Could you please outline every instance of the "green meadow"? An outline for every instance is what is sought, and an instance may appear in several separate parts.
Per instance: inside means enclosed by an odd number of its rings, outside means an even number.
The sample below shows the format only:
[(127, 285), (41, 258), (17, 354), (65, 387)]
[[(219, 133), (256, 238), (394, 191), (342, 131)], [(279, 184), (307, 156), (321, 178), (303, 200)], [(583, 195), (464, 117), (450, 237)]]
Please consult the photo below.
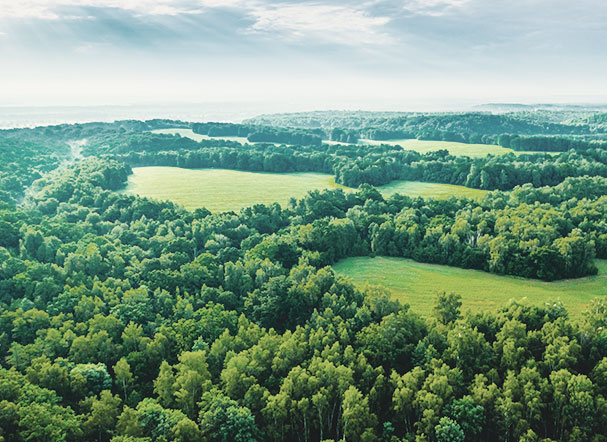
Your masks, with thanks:
[[(379, 144), (398, 145), (404, 148), (403, 149), (416, 151), (423, 154), (424, 153), (445, 149), (453, 156), (483, 157), (490, 154), (495, 155), (503, 155), (508, 153), (523, 154), (541, 154), (542, 152), (534, 152), (516, 151), (496, 145), (482, 144), (471, 144), (455, 142), (426, 140), (408, 139), (387, 140), (383, 141), (364, 139), (360, 139), (359, 144), (381, 145)], [(560, 152), (545, 152), (551, 155), (558, 155)]]
[[(298, 200), (312, 190), (333, 189), (340, 188), (346, 191), (355, 190), (335, 183), (333, 175), (317, 173), (265, 173), (218, 169), (186, 169), (174, 167), (133, 167), (133, 174), (129, 176), (128, 184), (123, 193), (134, 194), (158, 200), (169, 200), (184, 207), (189, 210), (204, 207), (212, 211), (237, 211), (244, 207), (260, 204), (270, 204), (276, 202), (285, 207), (292, 196)], [(473, 198), (481, 198), (487, 191), (452, 185), (407, 181), (396, 181), (377, 188), (387, 197), (397, 192), (407, 196), (444, 199), (453, 196)]]
[(426, 198), (446, 199), (453, 196), (458, 197), (464, 197), (474, 199), (481, 199), (488, 192), (484, 190), (470, 188), (463, 186), (445, 184), (410, 181), (394, 181), (386, 185), (378, 187), (382, 194), (387, 197), (393, 194), (398, 193), (411, 197), (415, 197), (420, 196)]
[(237, 211), (244, 207), (260, 204), (270, 204), (276, 202), (285, 207), (291, 197), (300, 198), (312, 190), (343, 188), (343, 186), (336, 184), (332, 175), (316, 173), (301, 173), (279, 174), (248, 172), (219, 169), (186, 169), (171, 167), (142, 167), (133, 169), (133, 173), (129, 178), (128, 186), (123, 192), (160, 200), (170, 200), (190, 210), (205, 207), (212, 212)]
[(191, 138), (196, 141), (206, 140), (211, 139), (219, 139), (223, 140), (234, 141), (244, 144), (249, 143), (246, 137), (229, 136), (213, 137), (209, 137), (208, 135), (196, 134), (190, 129), (178, 128), (173, 129), (159, 129), (151, 131), (152, 133), (167, 134), (177, 134), (183, 137)]
[(513, 150), (504, 148), (496, 145), (480, 144), (469, 144), (456, 142), (407, 139), (387, 140), (383, 141), (362, 139), (358, 143), (363, 144), (379, 145), (381, 144), (398, 145), (407, 150), (411, 150), (423, 153), (431, 152), (443, 149), (448, 150), (451, 155), (458, 156), (481, 157), (489, 155), (487, 154), (500, 155), (513, 152)]
[(379, 285), (389, 289), (393, 297), (404, 303), (410, 304), (413, 310), (425, 316), (431, 315), (436, 294), (443, 291), (462, 295), (462, 311), (495, 311), (513, 300), (531, 305), (540, 305), (560, 300), (573, 318), (580, 318), (592, 299), (607, 296), (607, 260), (596, 260), (600, 273), (596, 276), (570, 280), (549, 282), (506, 276), (496, 275), (476, 270), (469, 270), (440, 265), (419, 263), (408, 259), (384, 257), (357, 257), (343, 260), (334, 265), (335, 271), (349, 277), (357, 284), (370, 284)]

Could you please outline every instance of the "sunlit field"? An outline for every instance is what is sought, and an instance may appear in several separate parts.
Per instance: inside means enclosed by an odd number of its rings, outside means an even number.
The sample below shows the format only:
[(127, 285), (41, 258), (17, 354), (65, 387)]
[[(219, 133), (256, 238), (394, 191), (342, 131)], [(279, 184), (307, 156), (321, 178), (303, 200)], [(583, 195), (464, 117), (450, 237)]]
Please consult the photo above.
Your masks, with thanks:
[(470, 188), (463, 186), (445, 184), (410, 181), (394, 181), (386, 185), (378, 187), (378, 188), (386, 198), (393, 194), (398, 193), (412, 197), (420, 196), (426, 198), (446, 199), (453, 196), (458, 197), (476, 199), (480, 199), (488, 192), (484, 190)]
[[(140, 167), (134, 169), (124, 193), (142, 196), (159, 200), (169, 200), (184, 207), (189, 210), (204, 207), (212, 211), (236, 211), (242, 208), (256, 204), (270, 204), (276, 202), (285, 207), (291, 197), (300, 198), (312, 190), (331, 189), (341, 188), (346, 191), (355, 190), (335, 183), (333, 175), (317, 173), (264, 173), (218, 169), (187, 169), (172, 167)], [(443, 199), (455, 196), (481, 199), (486, 191), (453, 185), (406, 181), (396, 181), (378, 188), (385, 197), (398, 193), (412, 197), (436, 198)]]
[(383, 257), (357, 257), (343, 260), (334, 265), (335, 271), (349, 277), (357, 284), (371, 283), (383, 286), (390, 290), (394, 298), (411, 305), (413, 310), (427, 316), (431, 315), (436, 294), (444, 291), (461, 295), (463, 304), (462, 310), (483, 311), (494, 311), (514, 300), (532, 305), (541, 305), (545, 303), (560, 300), (567, 309), (571, 317), (580, 318), (592, 299), (596, 297), (605, 297), (607, 293), (607, 260), (596, 260), (600, 272), (597, 276), (568, 280), (549, 282), (506, 276), (500, 276), (476, 270), (469, 270), (440, 265), (419, 263), (408, 259)]
[(482, 157), (490, 154), (497, 155), (501, 155), (512, 152), (513, 150), (504, 148), (496, 145), (480, 144), (469, 144), (456, 142), (409, 139), (391, 140), (381, 141), (375, 140), (361, 139), (358, 144), (365, 144), (378, 145), (382, 144), (399, 145), (407, 150), (413, 150), (422, 153), (430, 152), (444, 149), (448, 150), (451, 155), (458, 156)]
[(211, 139), (219, 139), (223, 140), (234, 141), (244, 144), (248, 143), (250, 144), (246, 137), (226, 136), (214, 137), (210, 137), (207, 135), (198, 134), (194, 133), (191, 129), (175, 128), (176, 129), (159, 129), (151, 131), (152, 133), (169, 134), (177, 134), (183, 137), (191, 138), (196, 141), (206, 140)]
[(457, 156), (482, 157), (489, 155), (503, 155), (508, 153), (523, 154), (542, 154), (547, 153), (551, 155), (558, 155), (560, 152), (534, 152), (516, 151), (496, 145), (482, 144), (471, 144), (455, 142), (411, 139), (389, 140), (382, 141), (365, 139), (361, 139), (358, 144), (382, 145), (380, 144), (398, 145), (407, 150), (412, 150), (423, 154), (424, 153), (445, 149), (452, 155)]
[(334, 182), (333, 176), (319, 173), (300, 173), (280, 174), (248, 172), (219, 169), (186, 169), (171, 167), (142, 167), (133, 169), (133, 173), (129, 178), (128, 186), (124, 192), (160, 200), (170, 200), (190, 210), (205, 207), (213, 212), (228, 211), (237, 211), (244, 207), (260, 204), (270, 204), (276, 202), (285, 207), (291, 197), (300, 198), (312, 190), (344, 188)]

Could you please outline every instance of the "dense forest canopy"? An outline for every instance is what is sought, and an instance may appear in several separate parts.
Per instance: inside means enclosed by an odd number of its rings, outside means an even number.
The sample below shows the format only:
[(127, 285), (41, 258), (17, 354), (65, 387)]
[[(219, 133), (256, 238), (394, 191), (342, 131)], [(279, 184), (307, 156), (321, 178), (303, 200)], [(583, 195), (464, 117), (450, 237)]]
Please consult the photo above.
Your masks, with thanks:
[[(607, 432), (607, 301), (596, 299), (582, 321), (572, 321), (559, 301), (541, 307), (507, 302), (496, 314), (463, 312), (458, 294), (437, 293), (433, 317), (422, 317), (378, 287), (358, 287), (334, 272), (330, 265), (345, 257), (384, 255), (545, 280), (596, 274), (594, 258), (607, 258), (607, 151), (599, 138), (604, 128), (599, 114), (543, 124), (541, 113), (526, 118), (521, 114), (493, 117), (446, 114), (437, 116), (356, 114), (321, 118), (317, 127), (292, 124), (279, 115), (276, 126), (193, 123), (161, 120), (65, 125), (0, 132), (0, 380), (0, 441), (317, 441), (332, 440), (393, 442), (536, 441), (605, 441)], [(334, 174), (337, 181), (357, 189), (312, 192), (287, 207), (256, 205), (234, 213), (189, 212), (175, 204), (119, 194), (134, 166), (165, 165), (192, 168), (209, 167), (271, 172), (314, 171)], [(450, 156), (446, 150), (422, 154), (397, 147), (317, 143), (330, 137), (354, 140), (361, 126), (387, 130), (382, 121), (397, 121), (423, 128), (453, 120), (453, 128), (484, 128), (483, 135), (537, 136), (576, 135), (589, 136), (567, 145), (564, 153), (475, 158)], [(459, 197), (443, 201), (394, 195), (386, 199), (372, 186), (400, 179), (461, 184), (493, 191), (479, 202)], [(191, 128), (212, 138), (200, 141), (149, 131), (166, 128)], [(486, 121), (495, 121), (512, 123), (511, 132), (499, 131)], [(219, 139), (234, 136), (249, 137), (250, 145)], [(524, 297), (524, 293), (504, 293), (504, 300)], [(542, 126), (545, 133), (522, 130)]]

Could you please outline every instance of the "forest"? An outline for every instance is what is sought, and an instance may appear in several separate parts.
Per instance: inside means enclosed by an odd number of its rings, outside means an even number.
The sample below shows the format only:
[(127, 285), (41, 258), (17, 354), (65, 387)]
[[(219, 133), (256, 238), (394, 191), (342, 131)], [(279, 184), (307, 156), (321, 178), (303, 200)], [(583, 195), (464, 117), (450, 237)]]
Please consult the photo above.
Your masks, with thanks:
[[(607, 113), (581, 108), (572, 107), (564, 110), (522, 110), (498, 113), (490, 112), (415, 113), (395, 112), (354, 112), (322, 111), (286, 114), (264, 115), (247, 120), (246, 123), (276, 126), (290, 126), (304, 129), (347, 130), (358, 132), (359, 137), (375, 140), (382, 140), (415, 138), (423, 140), (451, 141), (469, 143), (497, 144), (517, 150), (538, 151), (564, 151), (581, 146), (577, 143), (595, 141), (604, 145), (607, 132)], [(521, 139), (511, 145), (506, 141), (512, 137)]]
[[(0, 441), (235, 441), (462, 442), (485, 441), (607, 441), (607, 300), (597, 297), (581, 320), (572, 320), (558, 300), (540, 307), (507, 300), (524, 294), (504, 294), (504, 306), (497, 313), (464, 311), (458, 293), (436, 293), (432, 317), (422, 316), (378, 286), (358, 286), (333, 271), (331, 264), (352, 256), (392, 256), (548, 281), (594, 275), (596, 258), (607, 259), (607, 155), (601, 116), (547, 112), (497, 115), (374, 115), (362, 114), (261, 117), (245, 124), (206, 123), (160, 120), (78, 124), (0, 131), (0, 364)], [(288, 205), (256, 205), (234, 212), (188, 211), (172, 203), (121, 194), (133, 167), (154, 165), (274, 172), (314, 171), (332, 174), (351, 190), (314, 191)], [(468, 138), (474, 122), (475, 134), (506, 137), (526, 150), (527, 137), (542, 137), (546, 152), (561, 135), (577, 142), (557, 142), (557, 156), (544, 153), (478, 157), (452, 156), (445, 150), (423, 154), (388, 145), (351, 144), (367, 131), (448, 124)], [(413, 180), (464, 185), (491, 191), (480, 201), (457, 197), (441, 200), (381, 195), (374, 186), (396, 180)], [(187, 128), (211, 138), (198, 142), (185, 137), (150, 132), (161, 128)], [(221, 136), (248, 137), (248, 144), (222, 140)]]

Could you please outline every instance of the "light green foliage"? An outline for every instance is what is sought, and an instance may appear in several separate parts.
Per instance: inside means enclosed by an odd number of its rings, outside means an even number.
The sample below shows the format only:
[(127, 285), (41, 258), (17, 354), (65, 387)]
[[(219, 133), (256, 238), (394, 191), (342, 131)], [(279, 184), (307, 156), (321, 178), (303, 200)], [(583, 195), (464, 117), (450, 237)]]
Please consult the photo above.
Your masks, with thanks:
[(373, 428), (376, 423), (376, 416), (370, 413), (369, 407), (368, 398), (363, 396), (359, 390), (352, 385), (344, 394), (342, 406), (343, 410), (344, 430), (344, 436), (346, 440), (354, 442), (372, 442), (377, 440)]
[(120, 407), (122, 400), (116, 395), (112, 395), (110, 391), (105, 390), (100, 393), (98, 400), (95, 396), (85, 400), (83, 405), (84, 409), (90, 407), (90, 411), (86, 417), (83, 426), (84, 430), (91, 438), (95, 438), (99, 440), (107, 440), (116, 424), (117, 419), (120, 414)]
[(438, 295), (433, 311), (435, 316), (442, 324), (447, 325), (456, 321), (461, 316), (460, 309), (462, 304), (461, 299), (461, 295), (453, 294), (454, 293), (447, 294), (444, 292)]

